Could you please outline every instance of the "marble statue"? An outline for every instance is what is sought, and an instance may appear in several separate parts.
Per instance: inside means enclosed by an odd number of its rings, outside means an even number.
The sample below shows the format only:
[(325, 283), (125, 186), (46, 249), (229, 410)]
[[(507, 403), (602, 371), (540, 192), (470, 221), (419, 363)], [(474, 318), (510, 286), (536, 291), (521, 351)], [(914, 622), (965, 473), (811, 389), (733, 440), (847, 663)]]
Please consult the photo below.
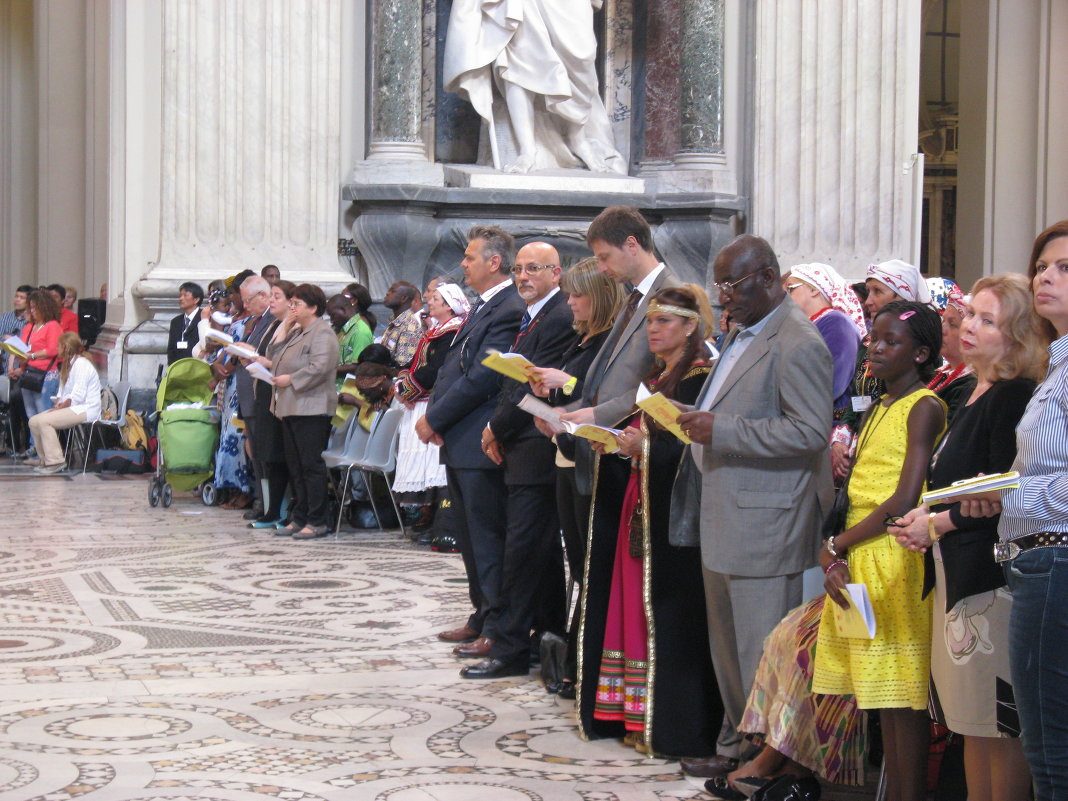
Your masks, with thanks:
[(595, 65), (596, 45), (592, 16), (604, 0), (454, 0), (447, 30), (444, 58), (444, 88), (470, 101), (487, 128), (493, 167), (516, 173), (555, 167), (584, 167), (596, 172), (627, 173), (625, 161), (614, 145), (607, 113), (599, 94)]

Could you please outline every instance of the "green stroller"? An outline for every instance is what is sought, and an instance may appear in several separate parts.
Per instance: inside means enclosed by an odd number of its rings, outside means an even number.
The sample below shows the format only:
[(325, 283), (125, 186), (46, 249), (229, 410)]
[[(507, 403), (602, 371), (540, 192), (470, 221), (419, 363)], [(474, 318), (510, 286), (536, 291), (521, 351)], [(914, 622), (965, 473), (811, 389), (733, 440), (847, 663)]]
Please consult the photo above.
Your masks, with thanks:
[(156, 408), (158, 448), (156, 473), (149, 486), (149, 503), (153, 508), (161, 503), (165, 508), (171, 505), (175, 488), (180, 491), (197, 490), (205, 506), (215, 503), (215, 488), (212, 480), (214, 472), (214, 456), (218, 445), (220, 416), (213, 406), (214, 393), (209, 384), (212, 377), (211, 366), (199, 360), (187, 357), (172, 363), (163, 376), (157, 391)]

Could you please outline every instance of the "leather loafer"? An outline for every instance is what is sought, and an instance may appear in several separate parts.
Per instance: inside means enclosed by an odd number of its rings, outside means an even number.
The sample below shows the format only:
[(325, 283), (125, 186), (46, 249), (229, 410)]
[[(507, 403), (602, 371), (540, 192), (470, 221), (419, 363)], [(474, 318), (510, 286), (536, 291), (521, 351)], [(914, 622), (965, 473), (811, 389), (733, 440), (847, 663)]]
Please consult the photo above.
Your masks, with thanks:
[(530, 673), (526, 658), (509, 662), (495, 658), (487, 658), (473, 665), (466, 666), (460, 670), (460, 677), (467, 679), (491, 679), (515, 676), (526, 676)]
[(459, 628), (443, 631), (437, 634), (438, 639), (445, 642), (462, 643), (472, 642), (478, 638), (480, 633), (466, 625)]
[(458, 656), (465, 657), (475, 657), (477, 658), (488, 657), (493, 644), (493, 640), (485, 637), (480, 637), (470, 643), (458, 645), (453, 649), (453, 653)]
[(688, 775), (700, 778), (711, 778), (725, 776), (739, 767), (739, 759), (717, 755), (708, 757), (688, 758), (681, 759), (680, 764), (682, 771)]
[(752, 801), (818, 801), (821, 796), (821, 786), (818, 780), (813, 776), (803, 776), (785, 775), (777, 778), (757, 790), (751, 797)]

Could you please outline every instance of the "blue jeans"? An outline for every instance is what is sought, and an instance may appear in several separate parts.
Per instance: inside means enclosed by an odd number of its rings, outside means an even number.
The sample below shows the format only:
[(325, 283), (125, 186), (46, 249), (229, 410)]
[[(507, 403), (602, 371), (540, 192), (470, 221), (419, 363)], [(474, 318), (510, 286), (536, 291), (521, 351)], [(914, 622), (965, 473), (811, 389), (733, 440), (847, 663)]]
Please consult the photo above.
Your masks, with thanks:
[[(50, 410), (54, 405), (53, 396), (58, 393), (60, 381), (58, 371), (52, 371), (47, 373), (40, 392), (35, 392), (25, 389), (21, 389), (27, 420), (40, 412)], [(30, 440), (32, 445), (36, 446), (31, 435)]]
[(1009, 643), (1012, 680), (1021, 723), (1023, 748), (1033, 776), (1037, 801), (1068, 801), (1068, 548), (1038, 548), (1023, 553), (1013, 560), (1007, 572), (1013, 600), (1010, 622)]

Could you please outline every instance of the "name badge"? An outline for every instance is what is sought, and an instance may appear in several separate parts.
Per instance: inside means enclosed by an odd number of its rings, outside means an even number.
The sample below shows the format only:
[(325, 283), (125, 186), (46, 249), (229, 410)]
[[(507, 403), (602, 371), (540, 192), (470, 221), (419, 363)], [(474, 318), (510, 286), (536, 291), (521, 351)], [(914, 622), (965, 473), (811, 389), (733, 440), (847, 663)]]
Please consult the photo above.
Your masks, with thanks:
[(872, 398), (869, 396), (851, 396), (852, 411), (859, 413), (862, 413), (868, 410), (872, 404)]
[(188, 348), (188, 342), (186, 341), (179, 341), (176, 343), (176, 347), (180, 349), (184, 349)]

